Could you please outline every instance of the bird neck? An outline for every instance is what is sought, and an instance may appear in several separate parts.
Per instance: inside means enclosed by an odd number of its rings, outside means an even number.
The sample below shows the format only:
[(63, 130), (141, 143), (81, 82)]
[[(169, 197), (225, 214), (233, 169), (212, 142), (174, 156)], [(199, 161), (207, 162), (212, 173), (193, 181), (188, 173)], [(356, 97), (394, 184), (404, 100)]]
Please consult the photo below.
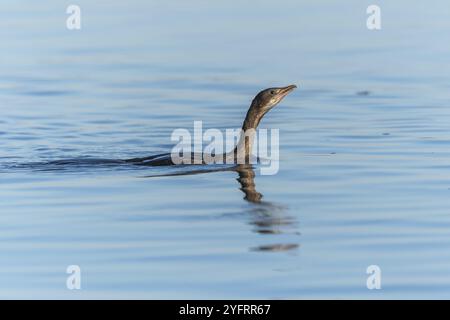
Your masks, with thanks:
[(254, 99), (247, 113), (244, 121), (242, 127), (239, 140), (236, 146), (233, 151), (234, 156), (235, 160), (239, 159), (240, 161), (245, 160), (245, 163), (249, 163), (252, 152), (254, 137), (256, 134), (256, 130), (261, 120), (263, 115), (258, 109), (258, 102)]

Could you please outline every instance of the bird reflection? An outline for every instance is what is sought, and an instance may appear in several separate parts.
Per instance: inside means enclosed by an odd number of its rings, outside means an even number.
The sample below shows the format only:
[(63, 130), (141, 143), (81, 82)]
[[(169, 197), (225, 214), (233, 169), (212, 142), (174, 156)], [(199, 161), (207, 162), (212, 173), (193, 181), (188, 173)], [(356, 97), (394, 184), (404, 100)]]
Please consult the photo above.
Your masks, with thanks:
[[(290, 233), (299, 234), (296, 230), (296, 219), (285, 214), (286, 207), (262, 200), (263, 195), (256, 190), (255, 177), (255, 173), (253, 169), (250, 165), (238, 165), (235, 169), (239, 176), (237, 179), (240, 185), (240, 189), (244, 194), (244, 200), (245, 200), (253, 204), (249, 211), (251, 220), (250, 224), (254, 226), (254, 231), (261, 234), (281, 234)], [(300, 246), (295, 243), (279, 243), (277, 244), (262, 245), (250, 249), (253, 251), (272, 252), (286, 251), (296, 249)]]
[(250, 202), (255, 203), (261, 203), (262, 194), (256, 191), (256, 186), (254, 181), (255, 173), (252, 167), (247, 165), (240, 165), (235, 168), (239, 176), (237, 179), (241, 186), (240, 190), (244, 192), (245, 196), (244, 199)]
[[(255, 172), (251, 165), (245, 164), (231, 167), (209, 168), (208, 169), (200, 168), (193, 170), (180, 171), (167, 174), (154, 175), (150, 176), (145, 176), (145, 178), (157, 177), (178, 176), (201, 174), (207, 173), (227, 171), (237, 172), (238, 176), (237, 180), (240, 185), (240, 189), (244, 194), (244, 199), (251, 205), (248, 209), (248, 214), (250, 218), (250, 225), (254, 226), (253, 231), (260, 234), (269, 235), (277, 235), (290, 234), (298, 235), (297, 226), (297, 222), (295, 218), (286, 214), (286, 207), (278, 204), (262, 200), (263, 195), (256, 190), (255, 177)], [(276, 243), (262, 245), (250, 248), (251, 251), (268, 252), (281, 252), (293, 250), (298, 248), (300, 244), (294, 243)]]

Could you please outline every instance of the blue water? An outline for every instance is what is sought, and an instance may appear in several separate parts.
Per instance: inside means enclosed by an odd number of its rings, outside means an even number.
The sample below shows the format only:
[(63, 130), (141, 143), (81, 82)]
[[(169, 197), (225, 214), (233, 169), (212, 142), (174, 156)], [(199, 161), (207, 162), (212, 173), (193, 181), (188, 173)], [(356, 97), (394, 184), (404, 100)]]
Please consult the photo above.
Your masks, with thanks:
[[(450, 55), (450, 17), (447, 1), (377, 1), (382, 13), (382, 30), (370, 32), (366, 27), (368, 1), (261, 1), (255, 2), (213, 1), (73, 1), (82, 9), (82, 30), (69, 32), (65, 25), (67, 4), (55, 0), (40, 2), (30, 0), (1, 3), (0, 7), (0, 298), (166, 298), (170, 299), (225, 298), (450, 298)], [(201, 174), (151, 177), (176, 173), (178, 168), (155, 167), (69, 165), (56, 168), (33, 167), (28, 164), (65, 159), (124, 159), (171, 151), (170, 135), (175, 128), (193, 129), (193, 121), (202, 120), (205, 128), (238, 128), (254, 95), (265, 87), (298, 84), (299, 88), (266, 116), (260, 127), (280, 129), (280, 172), (266, 177), (255, 172), (255, 191), (264, 195), (262, 204), (244, 200), (236, 171), (220, 171)], [(381, 290), (366, 289), (366, 267), (377, 264), (382, 270)], [(70, 264), (81, 267), (81, 290), (66, 289), (66, 269)]]

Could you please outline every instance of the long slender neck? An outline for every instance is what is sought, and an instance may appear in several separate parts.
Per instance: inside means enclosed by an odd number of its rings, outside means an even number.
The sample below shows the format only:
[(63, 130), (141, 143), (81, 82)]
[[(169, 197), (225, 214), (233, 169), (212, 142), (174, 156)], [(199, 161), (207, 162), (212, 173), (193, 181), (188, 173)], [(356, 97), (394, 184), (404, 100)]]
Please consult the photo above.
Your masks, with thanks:
[(263, 116), (258, 107), (258, 100), (254, 99), (247, 113), (244, 121), (242, 127), (241, 135), (237, 145), (233, 150), (234, 158), (243, 157), (245, 161), (245, 163), (249, 163), (250, 158), (254, 139), (254, 135), (256, 134), (256, 130)]
[(258, 102), (254, 100), (253, 101), (246, 115), (246, 117), (244, 121), (242, 126), (242, 130), (245, 131), (251, 129), (256, 129), (258, 126), (261, 120), (263, 115), (258, 109)]

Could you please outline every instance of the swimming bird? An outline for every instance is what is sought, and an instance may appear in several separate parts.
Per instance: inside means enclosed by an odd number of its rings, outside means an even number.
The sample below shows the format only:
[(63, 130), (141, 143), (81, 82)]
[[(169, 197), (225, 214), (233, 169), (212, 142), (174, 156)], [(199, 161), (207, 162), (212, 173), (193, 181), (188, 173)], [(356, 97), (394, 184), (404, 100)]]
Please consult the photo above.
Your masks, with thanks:
[[(205, 156), (214, 156), (216, 160), (222, 157), (224, 163), (243, 163), (249, 163), (251, 155), (253, 142), (253, 134), (246, 134), (252, 130), (256, 130), (263, 117), (285, 97), (297, 87), (296, 85), (291, 85), (284, 87), (278, 87), (270, 88), (260, 91), (254, 98), (249, 108), (242, 126), (241, 136), (235, 148), (230, 152), (219, 155), (207, 155), (200, 153), (191, 153), (185, 158), (191, 161), (188, 163), (201, 164), (205, 164)], [(171, 153), (165, 153), (142, 158), (136, 158), (124, 160), (127, 163), (138, 165), (155, 166), (172, 165), (177, 164), (173, 161)]]

